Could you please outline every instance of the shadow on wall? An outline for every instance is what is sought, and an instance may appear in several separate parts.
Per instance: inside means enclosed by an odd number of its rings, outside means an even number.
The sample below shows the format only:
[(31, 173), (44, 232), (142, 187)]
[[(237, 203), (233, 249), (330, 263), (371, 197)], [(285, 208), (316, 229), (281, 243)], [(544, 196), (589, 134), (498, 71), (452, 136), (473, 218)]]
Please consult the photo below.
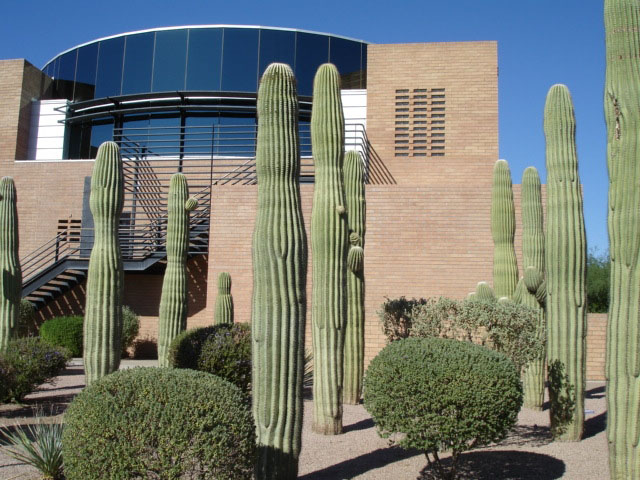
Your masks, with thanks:
[(395, 179), (374, 148), (369, 145), (369, 162), (367, 174), (367, 184), (388, 185), (398, 184)]

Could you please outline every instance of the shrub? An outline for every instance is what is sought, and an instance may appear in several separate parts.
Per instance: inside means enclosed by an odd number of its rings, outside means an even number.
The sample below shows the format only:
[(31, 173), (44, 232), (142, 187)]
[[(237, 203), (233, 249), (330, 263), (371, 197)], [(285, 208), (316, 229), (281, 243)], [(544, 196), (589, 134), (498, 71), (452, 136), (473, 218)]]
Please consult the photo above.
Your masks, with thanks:
[(410, 338), (390, 343), (371, 362), (364, 380), (364, 404), (377, 426), (380, 435), (384, 438), (391, 438), (404, 448), (415, 448), (424, 452), (430, 465), (434, 462), (436, 470), (442, 473), (437, 452), (452, 451), (453, 478), (459, 453), (478, 446), (501, 440), (515, 423), (522, 403), (522, 389), (518, 372), (511, 361), (502, 354), (474, 344), (441, 338)]
[(159, 368), (136, 368), (116, 372), (94, 382), (74, 399), (65, 414), (65, 428), (63, 434), (64, 469), (67, 479), (160, 478), (168, 479), (197, 478), (235, 479), (252, 477), (255, 449), (255, 429), (249, 406), (242, 392), (229, 382), (204, 372)]
[(35, 390), (40, 384), (47, 383), (60, 374), (65, 367), (70, 355), (66, 349), (52, 345), (38, 337), (29, 337), (10, 341), (6, 349), (0, 355), (0, 364), (8, 365), (15, 374), (13, 381), (6, 389), (7, 393), (0, 401), (4, 402), (9, 400), (21, 401), (25, 395)]
[(501, 302), (494, 302), (469, 299), (460, 301), (441, 297), (436, 299), (413, 301), (411, 311), (405, 312), (410, 303), (402, 298), (398, 300), (387, 300), (383, 306), (383, 312), (391, 308), (384, 305), (399, 305), (397, 311), (403, 310), (402, 315), (387, 315), (385, 331), (392, 332), (388, 337), (390, 341), (400, 338), (413, 337), (435, 337), (450, 338), (479, 344), (503, 353), (512, 360), (518, 369), (530, 362), (541, 357), (544, 353), (545, 341), (545, 332), (540, 330), (535, 309), (509, 301)]
[(19, 306), (18, 329), (18, 337), (37, 336), (38, 328), (36, 317), (36, 307), (28, 300), (22, 299)]
[(128, 350), (132, 345), (139, 332), (140, 326), (140, 321), (138, 315), (129, 307), (125, 305), (122, 309), (123, 317), (122, 345), (124, 357), (128, 354)]
[(381, 310), (378, 314), (383, 326), (383, 331), (389, 342), (403, 338), (407, 338), (410, 333), (412, 325), (412, 318), (411, 313), (416, 305), (423, 305), (428, 302), (425, 298), (407, 300), (404, 296), (397, 299), (387, 299), (382, 305)]
[(147, 337), (145, 338), (139, 338), (134, 341), (132, 347), (132, 352), (133, 358), (138, 359), (158, 359), (157, 341), (152, 338)]
[(169, 362), (171, 366), (179, 368), (188, 368), (207, 372), (221, 377), (233, 383), (244, 391), (249, 392), (251, 377), (251, 352), (250, 325), (239, 323), (237, 324), (221, 324), (189, 330), (178, 335), (171, 344), (169, 350)]
[(56, 317), (46, 321), (41, 325), (39, 334), (42, 339), (53, 345), (64, 347), (69, 351), (72, 357), (78, 357), (82, 356), (83, 348), (83, 316), (63, 316), (61, 317)]
[(0, 403), (6, 401), (6, 399), (10, 398), (11, 387), (15, 384), (15, 371), (12, 365), (7, 362), (1, 355), (0, 357)]

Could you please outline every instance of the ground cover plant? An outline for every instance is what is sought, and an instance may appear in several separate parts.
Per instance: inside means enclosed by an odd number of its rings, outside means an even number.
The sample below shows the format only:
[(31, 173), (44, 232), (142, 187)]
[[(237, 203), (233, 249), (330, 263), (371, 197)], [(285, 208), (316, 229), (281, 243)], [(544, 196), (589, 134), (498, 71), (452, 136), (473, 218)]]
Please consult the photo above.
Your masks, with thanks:
[(254, 465), (255, 445), (255, 429), (246, 397), (237, 387), (219, 377), (203, 372), (165, 368), (137, 368), (119, 371), (94, 382), (74, 399), (65, 414), (65, 427), (63, 435), (63, 453), (67, 480), (95, 480), (116, 478), (197, 479), (209, 479), (234, 480), (251, 477)]
[[(371, 415), (381, 436), (407, 449), (415, 448), (425, 453), (428, 463), (441, 478), (455, 479), (457, 461), (461, 452), (503, 439), (515, 423), (522, 404), (522, 389), (519, 372), (505, 355), (471, 343), (439, 338), (409, 338), (390, 343), (371, 362), (364, 378), (364, 406)], [(451, 470), (446, 472), (439, 459), (439, 452), (452, 452)]]

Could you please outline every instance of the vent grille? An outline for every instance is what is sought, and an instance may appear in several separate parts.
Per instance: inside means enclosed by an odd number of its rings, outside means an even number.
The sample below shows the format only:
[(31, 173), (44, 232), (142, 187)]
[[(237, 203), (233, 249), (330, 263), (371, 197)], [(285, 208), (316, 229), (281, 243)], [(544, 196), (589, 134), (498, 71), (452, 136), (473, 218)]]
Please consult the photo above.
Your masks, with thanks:
[(395, 89), (395, 115), (394, 148), (396, 157), (445, 156), (445, 129), (446, 107), (446, 95), (445, 88), (417, 88), (413, 89)]

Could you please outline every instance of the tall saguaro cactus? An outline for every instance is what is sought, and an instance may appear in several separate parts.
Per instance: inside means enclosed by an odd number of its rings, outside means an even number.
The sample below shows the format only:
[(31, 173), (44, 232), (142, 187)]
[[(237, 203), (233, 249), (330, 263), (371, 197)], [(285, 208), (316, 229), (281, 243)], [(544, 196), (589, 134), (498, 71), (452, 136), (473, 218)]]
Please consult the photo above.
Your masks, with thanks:
[(252, 398), (258, 448), (256, 475), (259, 480), (276, 479), (296, 479), (302, 434), (304, 349), (306, 301), (307, 246), (300, 201), (299, 176), (300, 165), (297, 94), (293, 72), (288, 65), (275, 63), (269, 66), (263, 75), (258, 92), (258, 131), (256, 161), (258, 184), (257, 214), (253, 239), (253, 275), (254, 281), (252, 303)]
[(544, 114), (544, 129), (546, 140), (547, 191), (546, 270), (547, 304), (547, 354), (550, 374), (551, 426), (554, 437), (566, 441), (578, 441), (583, 434), (584, 412), (586, 315), (586, 246), (581, 187), (579, 179), (575, 140), (575, 122), (573, 106), (568, 89), (563, 85), (554, 85), (548, 92)]
[[(545, 288), (544, 282), (545, 258), (544, 225), (540, 179), (537, 170), (533, 167), (528, 167), (524, 172), (522, 183), (522, 198), (521, 202), (522, 210), (522, 249), (525, 272), (523, 281), (526, 288), (520, 302), (538, 311), (538, 331), (543, 332), (545, 328), (545, 298), (541, 297), (539, 302), (537, 293)], [(524, 374), (524, 405), (529, 408), (541, 411), (544, 400), (545, 356), (527, 365)]]
[(186, 265), (189, 242), (189, 211), (195, 207), (195, 202), (189, 198), (187, 179), (182, 173), (176, 173), (171, 177), (168, 198), (168, 214), (166, 240), (167, 263), (163, 281), (159, 312), (158, 347), (158, 362), (161, 367), (169, 367), (168, 352), (169, 346), (175, 337), (186, 328), (187, 308), (187, 276)]
[(311, 223), (311, 235), (313, 266), (312, 303), (312, 336), (314, 363), (314, 377), (313, 390), (314, 406), (313, 431), (324, 434), (340, 434), (342, 429), (343, 348), (346, 319), (346, 262), (348, 247), (348, 231), (342, 173), (344, 152), (344, 120), (340, 90), (340, 76), (333, 64), (324, 64), (319, 67), (314, 80), (313, 103), (311, 125), (312, 149), (315, 166), (315, 185)]
[(610, 304), (607, 331), (606, 376), (607, 382), (607, 436), (609, 448), (610, 477), (615, 480), (640, 478), (640, 311), (638, 307), (640, 300), (640, 202), (640, 151), (637, 141), (640, 129), (640, 59), (637, 54), (640, 41), (640, 4), (635, 0), (604, 0), (604, 13), (606, 40), (606, 74), (604, 104), (608, 133), (608, 150), (609, 192), (608, 221), (611, 265)]
[(214, 316), (214, 324), (219, 324), (223, 323), (228, 324), (232, 324), (234, 320), (233, 300), (231, 293), (231, 278), (228, 272), (221, 272), (218, 277), (218, 294), (216, 300)]
[(347, 293), (348, 299), (344, 349), (344, 364), (343, 373), (344, 377), (343, 402), (347, 404), (358, 404), (362, 393), (362, 383), (364, 368), (364, 271), (363, 252), (366, 223), (366, 211), (364, 173), (364, 166), (359, 153), (355, 151), (350, 151), (345, 155), (344, 166), (344, 183), (350, 245), (348, 254)]
[(515, 228), (515, 208), (513, 196), (511, 175), (508, 164), (505, 160), (498, 160), (494, 166), (491, 211), (491, 228), (494, 245), (493, 278), (494, 283), (493, 287), (497, 298), (513, 296), (518, 281), (518, 270), (514, 244)]
[(87, 385), (100, 378), (118, 369), (121, 357), (123, 268), (118, 236), (119, 221), (123, 206), (124, 184), (121, 158), (117, 144), (113, 142), (105, 142), (99, 148), (93, 170), (91, 181), (90, 207), (94, 222), (95, 236), (88, 269), (84, 330), (84, 356), (85, 377)]
[(3, 177), (0, 181), (0, 311), (0, 351), (6, 347), (8, 342), (15, 334), (17, 328), (22, 285), (22, 279), (18, 253), (18, 232), (17, 197), (14, 183), (12, 177)]

